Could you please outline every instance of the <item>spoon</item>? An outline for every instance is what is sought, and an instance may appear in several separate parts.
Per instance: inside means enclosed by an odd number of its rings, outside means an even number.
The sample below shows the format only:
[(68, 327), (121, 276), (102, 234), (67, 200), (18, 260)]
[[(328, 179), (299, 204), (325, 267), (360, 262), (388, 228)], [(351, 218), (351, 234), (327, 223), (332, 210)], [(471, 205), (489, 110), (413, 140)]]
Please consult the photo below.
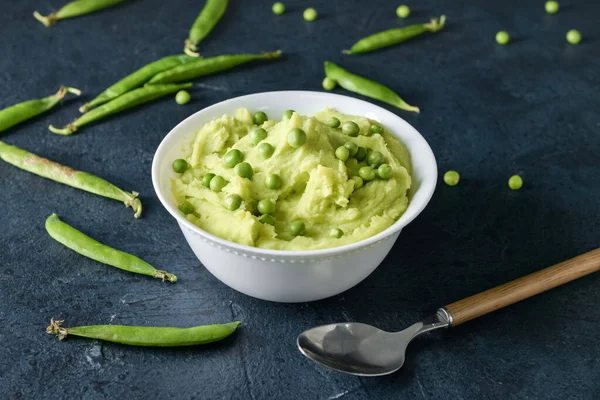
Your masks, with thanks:
[(600, 270), (600, 248), (547, 268), (440, 308), (434, 316), (422, 322), (417, 323), (400, 332), (387, 332), (366, 324), (353, 322), (332, 324), (316, 327), (303, 332), (297, 337), (297, 346), (306, 357), (328, 368), (355, 375), (366, 376), (378, 376), (392, 373), (400, 369), (404, 364), (406, 348), (412, 339), (426, 332), (438, 329), (456, 326), (468, 321), (584, 276)]

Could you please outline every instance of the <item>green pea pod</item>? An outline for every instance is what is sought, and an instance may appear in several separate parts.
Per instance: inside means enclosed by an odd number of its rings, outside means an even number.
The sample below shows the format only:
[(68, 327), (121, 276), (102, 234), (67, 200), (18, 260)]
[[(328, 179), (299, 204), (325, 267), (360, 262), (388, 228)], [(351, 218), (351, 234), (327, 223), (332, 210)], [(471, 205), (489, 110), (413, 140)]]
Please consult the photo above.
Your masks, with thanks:
[(96, 325), (67, 328), (62, 327), (63, 321), (51, 319), (50, 323), (45, 332), (56, 335), (61, 340), (70, 335), (108, 341), (123, 344), (135, 346), (162, 347), (176, 347), (205, 344), (222, 340), (231, 335), (242, 322), (238, 321), (222, 324), (197, 326), (188, 328), (168, 327), (135, 326), (113, 325)]
[(67, 4), (56, 12), (52, 13), (47, 16), (42, 16), (37, 10), (33, 14), (35, 18), (47, 27), (54, 25), (59, 20), (80, 16), (124, 2), (126, 0), (76, 0)]
[(344, 50), (343, 52), (347, 54), (351, 54), (366, 53), (403, 42), (411, 38), (426, 32), (436, 32), (440, 30), (444, 27), (446, 17), (443, 14), (438, 21), (438, 19), (432, 19), (430, 23), (413, 25), (405, 27), (392, 29), (373, 34), (360, 40), (353, 45), (350, 50)]
[(325, 72), (326, 76), (334, 80), (343, 88), (349, 91), (379, 100), (404, 110), (419, 113), (419, 108), (408, 104), (393, 91), (377, 82), (371, 80), (351, 73), (343, 68), (333, 63), (325, 61)]
[(86, 113), (62, 129), (58, 129), (51, 125), (49, 126), (49, 130), (57, 134), (70, 135), (83, 126), (132, 107), (137, 106), (174, 92), (191, 87), (193, 83), (186, 83), (182, 84), (148, 85), (126, 93)]
[(84, 172), (75, 170), (71, 168), (46, 159), (15, 146), (9, 145), (0, 141), (0, 158), (6, 162), (26, 171), (60, 183), (86, 191), (95, 194), (123, 202), (127, 207), (131, 207), (134, 211), (136, 219), (142, 215), (142, 205), (137, 192), (127, 192), (121, 189), (107, 181), (94, 175)]
[(199, 59), (194, 62), (172, 68), (157, 74), (148, 82), (151, 84), (159, 84), (172, 83), (192, 80), (203, 76), (230, 69), (236, 66), (256, 60), (262, 59), (267, 60), (276, 59), (281, 56), (282, 52), (278, 51), (258, 54), (223, 55), (210, 58)]
[(228, 5), (228, 0), (207, 0), (206, 4), (196, 19), (190, 30), (188, 38), (185, 42), (184, 51), (188, 56), (198, 57), (197, 47), (198, 43), (206, 37), (222, 17)]
[(108, 88), (91, 101), (79, 108), (80, 112), (84, 113), (92, 108), (105, 103), (127, 92), (137, 88), (144, 84), (156, 74), (174, 67), (180, 65), (186, 64), (192, 61), (197, 61), (197, 57), (191, 57), (184, 54), (165, 57), (148, 64), (131, 74), (117, 82)]
[(0, 111), (0, 132), (1, 132), (19, 123), (34, 117), (53, 108), (60, 100), (64, 98), (67, 93), (72, 93), (78, 96), (82, 93), (78, 89), (61, 86), (59, 90), (56, 94), (40, 99), (30, 100), (11, 106)]
[(45, 225), (48, 234), (55, 240), (78, 253), (94, 260), (126, 271), (149, 276), (174, 283), (177, 281), (177, 277), (173, 274), (155, 268), (151, 265), (139, 258), (130, 254), (114, 249), (95, 240), (60, 220), (56, 214), (52, 214), (47, 219)]

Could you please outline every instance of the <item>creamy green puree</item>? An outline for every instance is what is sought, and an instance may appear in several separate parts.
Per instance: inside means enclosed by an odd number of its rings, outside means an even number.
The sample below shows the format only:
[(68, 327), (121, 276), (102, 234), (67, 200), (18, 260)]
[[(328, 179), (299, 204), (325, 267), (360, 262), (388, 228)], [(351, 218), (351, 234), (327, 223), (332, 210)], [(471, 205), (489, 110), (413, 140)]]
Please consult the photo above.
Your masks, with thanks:
[[(270, 249), (293, 250), (310, 250), (334, 247), (356, 242), (375, 235), (393, 224), (405, 211), (408, 203), (407, 192), (411, 184), (409, 152), (400, 142), (376, 122), (363, 117), (345, 115), (328, 108), (313, 117), (302, 116), (294, 113), (280, 121), (267, 120), (260, 126), (267, 132), (252, 132), (260, 127), (253, 123), (266, 117), (254, 116), (246, 109), (238, 109), (233, 116), (225, 115), (204, 125), (197, 133), (191, 146), (186, 149), (188, 168), (176, 179), (172, 180), (172, 191), (187, 219), (205, 231), (227, 240), (246, 245)], [(232, 153), (225, 155), (235, 148), (241, 151), (245, 164), (230, 167), (241, 161)], [(355, 134), (346, 121), (353, 121), (361, 130), (356, 137), (344, 133)], [(341, 127), (332, 128), (331, 117), (339, 118)], [(269, 143), (274, 148), (271, 156), (265, 149)], [(346, 144), (349, 151), (336, 150)], [(305, 142), (301, 132), (293, 129), (298, 128), (305, 133)], [(279, 175), (280, 181), (271, 174)]]

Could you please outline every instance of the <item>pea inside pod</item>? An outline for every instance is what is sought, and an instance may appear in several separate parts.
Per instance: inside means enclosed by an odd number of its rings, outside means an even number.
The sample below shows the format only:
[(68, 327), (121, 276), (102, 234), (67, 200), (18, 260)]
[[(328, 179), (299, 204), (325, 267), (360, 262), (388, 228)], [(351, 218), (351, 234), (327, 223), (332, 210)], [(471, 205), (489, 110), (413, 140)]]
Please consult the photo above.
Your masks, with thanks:
[(219, 21), (223, 15), (228, 5), (228, 0), (207, 0), (206, 4), (196, 19), (190, 30), (189, 35), (185, 42), (184, 51), (188, 56), (198, 57), (197, 46), (201, 40), (205, 38)]
[(126, 0), (76, 0), (67, 4), (57, 11), (46, 16), (42, 16), (37, 10), (33, 14), (35, 18), (47, 27), (54, 25), (59, 20), (80, 16), (124, 2)]

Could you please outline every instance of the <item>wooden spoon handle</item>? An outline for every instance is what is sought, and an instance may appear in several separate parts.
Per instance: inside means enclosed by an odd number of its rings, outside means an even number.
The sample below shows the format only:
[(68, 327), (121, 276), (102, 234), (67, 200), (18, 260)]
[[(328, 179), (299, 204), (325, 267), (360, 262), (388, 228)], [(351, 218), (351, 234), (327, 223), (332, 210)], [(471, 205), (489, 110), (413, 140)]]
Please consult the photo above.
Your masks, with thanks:
[(450, 326), (455, 326), (538, 294), (589, 274), (600, 270), (600, 248), (591, 251), (547, 268), (461, 300), (448, 305), (444, 307), (450, 318)]

